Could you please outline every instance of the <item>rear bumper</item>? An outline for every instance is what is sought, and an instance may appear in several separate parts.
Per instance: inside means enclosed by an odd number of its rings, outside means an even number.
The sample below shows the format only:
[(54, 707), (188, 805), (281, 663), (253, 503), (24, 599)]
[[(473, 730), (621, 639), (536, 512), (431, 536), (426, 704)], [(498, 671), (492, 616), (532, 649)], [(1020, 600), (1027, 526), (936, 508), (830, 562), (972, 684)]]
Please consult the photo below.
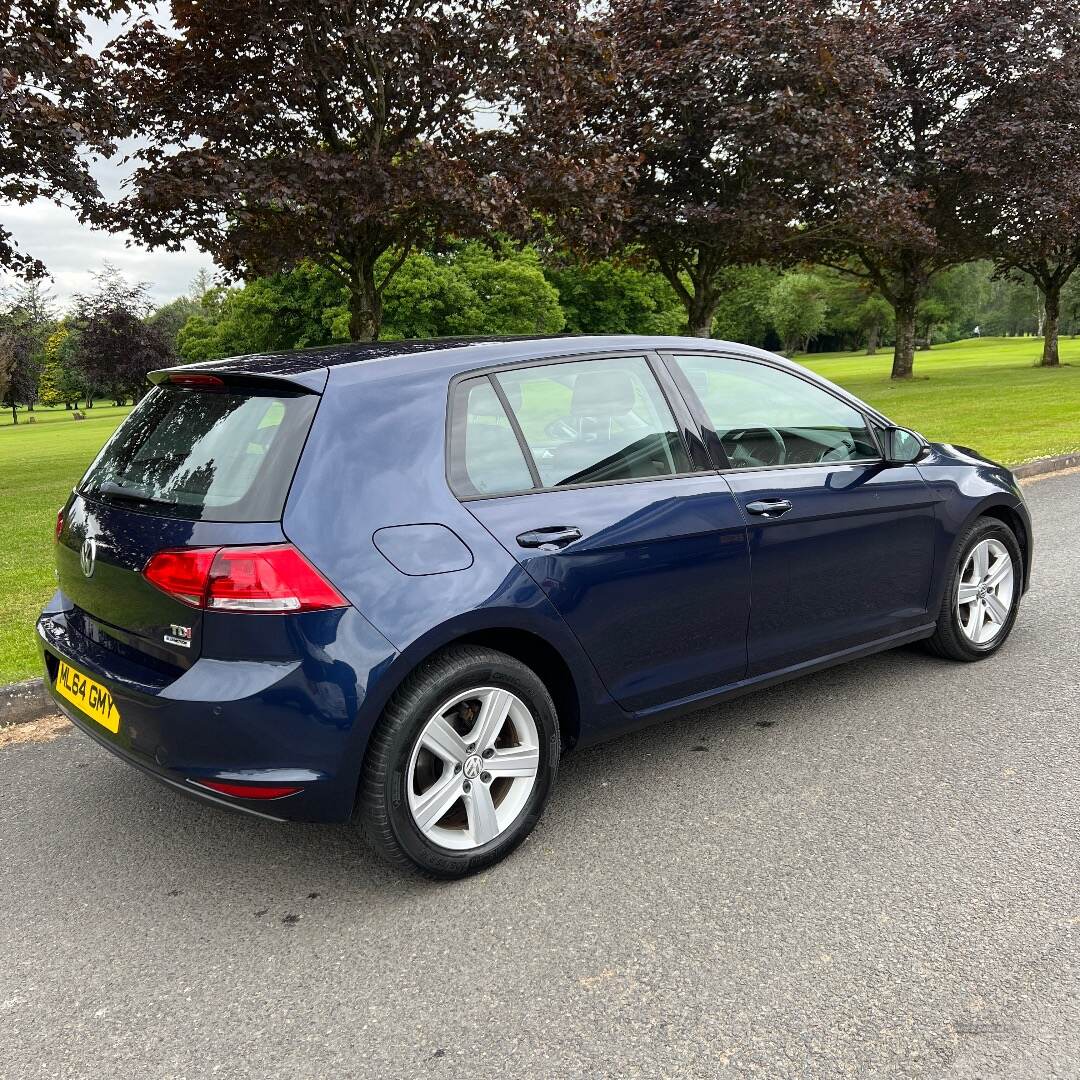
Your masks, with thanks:
[[(47, 688), (58, 708), (97, 743), (139, 769), (194, 798), (276, 820), (327, 822), (348, 820), (352, 816), (360, 765), (370, 728), (364, 721), (362, 685), (351, 666), (327, 658), (314, 665), (308, 657), (289, 661), (199, 660), (179, 678), (168, 681), (69, 629), (63, 610), (46, 610), (36, 626)], [(55, 691), (55, 676), (61, 659), (110, 690), (120, 715), (119, 730), (114, 734), (83, 713)], [(302, 785), (300, 792), (276, 799), (238, 799), (216, 795), (197, 785), (203, 780)]]

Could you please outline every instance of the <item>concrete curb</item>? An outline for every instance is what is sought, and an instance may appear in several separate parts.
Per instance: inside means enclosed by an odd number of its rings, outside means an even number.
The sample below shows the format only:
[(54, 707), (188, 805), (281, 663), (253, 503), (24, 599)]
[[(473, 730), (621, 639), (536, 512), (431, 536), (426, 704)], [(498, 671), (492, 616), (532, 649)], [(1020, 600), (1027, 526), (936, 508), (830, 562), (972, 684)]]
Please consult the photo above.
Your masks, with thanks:
[(30, 722), (56, 713), (57, 709), (44, 687), (43, 680), (39, 678), (0, 687), (0, 726)]
[(1080, 466), (1080, 452), (1036, 459), (1014, 467), (1011, 470), (1016, 477), (1022, 479), (1070, 469)]
[[(38, 678), (0, 687), (0, 726), (31, 722), (56, 713), (57, 709), (45, 688), (42, 679)], [(1011, 470), (1015, 476), (1022, 479), (1044, 475), (1073, 468), (1080, 467), (1080, 452), (1038, 459), (1016, 466)]]

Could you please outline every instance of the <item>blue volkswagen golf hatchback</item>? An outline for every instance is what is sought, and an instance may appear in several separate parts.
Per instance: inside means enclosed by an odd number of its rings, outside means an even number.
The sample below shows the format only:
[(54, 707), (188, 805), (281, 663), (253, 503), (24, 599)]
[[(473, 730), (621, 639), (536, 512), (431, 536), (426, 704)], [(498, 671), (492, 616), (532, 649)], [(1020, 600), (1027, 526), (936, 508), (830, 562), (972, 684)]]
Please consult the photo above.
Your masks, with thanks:
[(548, 339), (405, 341), (251, 356), (155, 372), (153, 387), (97, 457), (58, 516), (55, 541), (59, 588), (37, 625), (46, 678), (59, 707), (101, 746), (189, 795), (276, 819), (359, 822), (382, 855), (437, 876), (461, 876), (501, 859), (530, 833), (550, 796), (562, 752), (829, 665), (923, 639), (939, 655), (970, 662), (992, 655), (1008, 637), (1032, 567), (1031, 523), (1020, 491), (1009, 471), (965, 448), (932, 444), (794, 363), (747, 347), (696, 338), (570, 337)]

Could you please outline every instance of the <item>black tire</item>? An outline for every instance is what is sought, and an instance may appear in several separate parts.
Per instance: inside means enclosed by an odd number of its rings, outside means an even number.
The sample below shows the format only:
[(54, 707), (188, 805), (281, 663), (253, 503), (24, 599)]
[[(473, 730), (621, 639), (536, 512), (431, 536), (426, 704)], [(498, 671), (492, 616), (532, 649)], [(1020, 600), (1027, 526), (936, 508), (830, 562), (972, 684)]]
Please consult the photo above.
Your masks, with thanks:
[[(934, 635), (925, 641), (926, 650), (940, 657), (967, 662), (982, 660), (995, 653), (1009, 637), (1018, 612), (1024, 572), (1022, 553), (1014, 532), (1005, 524), (996, 518), (981, 517), (973, 523), (957, 547), (957, 555), (950, 569)], [(980, 645), (970, 640), (962, 631), (955, 601), (961, 573), (970, 552), (980, 543), (988, 539), (995, 539), (1004, 545), (1014, 563), (1014, 587), (1010, 610), (1002, 629), (990, 642)]]
[[(382, 858), (399, 867), (412, 867), (433, 878), (458, 878), (474, 873), (503, 859), (532, 831), (546, 804), (558, 769), (561, 741), (556, 709), (546, 686), (532, 670), (515, 658), (488, 648), (467, 645), (449, 647), (421, 664), (394, 693), (371, 737), (362, 772), (360, 802), (360, 822), (369, 841)], [(410, 812), (406, 790), (408, 766), (415, 742), (440, 705), (461, 692), (486, 685), (512, 691), (532, 713), (539, 738), (539, 766), (532, 791), (514, 822), (487, 844), (463, 852), (434, 844), (421, 831)]]

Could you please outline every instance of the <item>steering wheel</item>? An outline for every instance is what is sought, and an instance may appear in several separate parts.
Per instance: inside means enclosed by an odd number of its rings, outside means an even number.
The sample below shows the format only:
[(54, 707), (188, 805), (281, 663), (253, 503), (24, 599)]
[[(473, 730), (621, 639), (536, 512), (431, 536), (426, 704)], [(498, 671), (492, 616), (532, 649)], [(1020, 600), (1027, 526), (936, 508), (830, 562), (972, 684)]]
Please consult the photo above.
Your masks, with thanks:
[[(786, 445), (782, 436), (775, 428), (764, 426), (748, 429), (744, 429), (727, 432), (722, 440), (732, 466), (758, 466), (781, 465), (786, 463)], [(775, 447), (775, 460), (765, 460), (756, 456), (743, 444), (744, 440), (753, 444), (758, 434), (767, 434)], [(728, 450), (728, 443), (734, 444), (733, 449)]]

